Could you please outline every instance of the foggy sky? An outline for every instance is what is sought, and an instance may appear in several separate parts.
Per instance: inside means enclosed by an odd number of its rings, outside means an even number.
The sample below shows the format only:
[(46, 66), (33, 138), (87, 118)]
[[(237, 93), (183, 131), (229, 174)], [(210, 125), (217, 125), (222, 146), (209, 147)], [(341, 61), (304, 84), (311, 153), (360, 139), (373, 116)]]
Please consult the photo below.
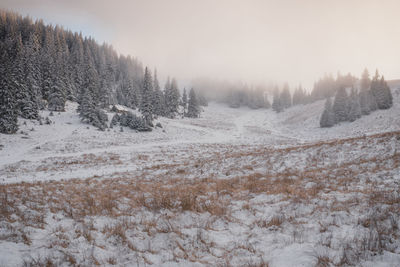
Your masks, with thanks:
[(386, 79), (400, 78), (400, 1), (392, 0), (373, 1), (365, 0), (297, 0), (269, 1), (261, 0), (125, 0), (0, 0), (0, 7), (6, 8), (38, 18), (44, 18), (45, 22), (58, 23), (75, 31), (81, 30), (84, 34), (94, 36), (96, 40), (110, 42), (118, 52), (133, 55), (152, 68), (156, 67), (161, 74), (175, 76), (183, 83), (188, 83), (191, 79), (199, 76), (242, 81), (253, 83), (273, 81), (282, 82), (288, 81), (292, 87), (301, 83), (307, 87), (311, 87), (314, 81), (325, 73), (350, 72), (358, 76), (366, 66), (373, 73), (377, 67)]

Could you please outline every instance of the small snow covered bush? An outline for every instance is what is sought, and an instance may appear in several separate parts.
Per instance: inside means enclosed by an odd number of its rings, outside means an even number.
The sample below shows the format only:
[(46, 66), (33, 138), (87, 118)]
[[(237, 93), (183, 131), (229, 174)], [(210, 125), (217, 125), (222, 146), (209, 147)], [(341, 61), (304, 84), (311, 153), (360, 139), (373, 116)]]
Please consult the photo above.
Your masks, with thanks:
[(119, 118), (120, 125), (126, 127), (139, 131), (151, 131), (151, 128), (145, 124), (145, 121), (141, 118), (130, 112), (129, 112), (122, 114)]

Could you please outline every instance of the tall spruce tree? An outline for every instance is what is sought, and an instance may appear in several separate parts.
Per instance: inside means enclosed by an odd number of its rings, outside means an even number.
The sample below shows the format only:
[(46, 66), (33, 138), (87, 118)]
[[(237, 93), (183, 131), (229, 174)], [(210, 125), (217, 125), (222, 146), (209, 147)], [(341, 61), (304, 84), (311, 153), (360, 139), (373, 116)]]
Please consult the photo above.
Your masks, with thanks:
[(153, 94), (153, 110), (155, 115), (160, 116), (165, 116), (165, 104), (164, 95), (162, 91), (161, 90), (157, 76), (157, 71), (155, 69), (154, 73), (153, 88), (154, 91)]
[(331, 99), (328, 97), (325, 103), (325, 107), (324, 110), (320, 119), (320, 127), (332, 127), (335, 123), (335, 115), (333, 111), (332, 106)]
[(356, 89), (352, 88), (351, 94), (350, 97), (349, 106), (348, 119), (351, 123), (352, 122), (361, 117), (362, 113), (358, 95)]
[(361, 111), (362, 115), (367, 115), (371, 112), (377, 109), (376, 101), (371, 91), (371, 80), (369, 76), (369, 73), (367, 69), (365, 69), (362, 74), (362, 76), (360, 82), (360, 88), (359, 99)]
[(208, 106), (208, 102), (207, 99), (201, 91), (199, 91), (197, 96), (199, 103), (200, 106)]
[(200, 112), (201, 110), (197, 99), (196, 94), (193, 88), (192, 87), (189, 93), (188, 108), (187, 117), (195, 118), (199, 117)]
[(94, 120), (94, 112), (95, 108), (96, 108), (90, 92), (88, 88), (86, 87), (82, 87), (80, 92), (78, 109), (79, 115), (80, 116), (82, 121), (88, 123), (92, 123)]
[(283, 111), (284, 107), (281, 100), (278, 87), (277, 89), (276, 87), (274, 91), (273, 98), (272, 109), (276, 112), (278, 113)]
[(69, 61), (69, 65), (74, 67), (71, 70), (72, 88), (73, 94), (76, 98), (80, 93), (82, 86), (83, 88), (84, 78), (85, 69), (84, 66), (84, 53), (82, 37), (81, 35), (75, 34), (74, 37), (74, 41), (71, 46), (71, 49)]
[(53, 84), (55, 80), (54, 60), (56, 57), (56, 53), (52, 28), (48, 27), (45, 32), (45, 38), (43, 46), (41, 50), (41, 56), (42, 62), (41, 64), (42, 68), (41, 73), (42, 71), (42, 86), (41, 84), (42, 92), (42, 97), (48, 101), (49, 96), (52, 91)]
[(345, 88), (341, 87), (336, 93), (333, 105), (333, 109), (335, 116), (336, 123), (337, 122), (348, 121), (348, 108), (349, 102), (347, 93)]
[(152, 104), (153, 100), (153, 82), (151, 74), (148, 68), (146, 66), (144, 77), (142, 91), (142, 99), (140, 108), (143, 118), (144, 121), (147, 126), (153, 127), (153, 108)]
[(14, 44), (13, 49), (13, 54), (14, 54), (10, 71), (11, 71), (10, 79), (12, 80), (10, 85), (15, 87), (13, 89), (16, 95), (17, 105), (17, 111), (19, 115), (22, 115), (22, 111), (24, 107), (25, 102), (29, 99), (29, 94), (26, 82), (24, 62), (24, 47), (22, 43), (21, 33), (18, 33), (16, 38), (13, 41)]
[(360, 82), (360, 88), (362, 91), (366, 91), (366, 90), (370, 89), (371, 81), (369, 72), (367, 68), (365, 68), (362, 74)]
[(65, 33), (61, 28), (56, 28), (56, 36), (55, 40), (56, 50), (56, 59), (57, 78), (64, 94), (66, 99), (75, 100), (74, 93), (74, 87), (72, 84), (72, 71), (69, 65), (69, 61), (70, 53), (68, 45), (66, 39)]
[(52, 84), (50, 88), (49, 96), (48, 97), (48, 109), (51, 111), (59, 111), (57, 112), (65, 111), (65, 107), (66, 97), (63, 87), (62, 88), (63, 84), (60, 79), (55, 79)]
[[(81, 88), (84, 88), (89, 90), (94, 105), (97, 107), (98, 104), (96, 96), (99, 89), (99, 80), (98, 73), (95, 67), (95, 63), (92, 54), (91, 50), (88, 44), (86, 43), (84, 51), (84, 65), (83, 82)], [(79, 103), (79, 98), (78, 101)]]
[[(9, 56), (11, 46), (5, 42), (0, 42), (0, 60), (3, 64), (0, 64), (0, 133), (11, 134), (15, 133), (18, 129), (18, 118), (17, 101), (15, 91), (16, 86), (12, 86), (13, 81), (10, 75), (9, 69), (11, 68), (10, 55)], [(11, 40), (8, 41), (11, 42)]]
[(65, 111), (66, 92), (67, 80), (67, 75), (65, 71), (66, 66), (64, 65), (63, 58), (63, 48), (66, 49), (63, 45), (63, 40), (61, 36), (60, 29), (56, 27), (53, 33), (53, 45), (54, 47), (52, 53), (52, 58), (54, 65), (51, 76), (51, 82), (50, 87), (48, 93), (48, 109), (52, 111)]
[(331, 74), (327, 75), (326, 75), (321, 79), (314, 84), (314, 87), (311, 93), (311, 97), (314, 101), (334, 96), (337, 90), (338, 86), (335, 80)]
[(171, 82), (168, 77), (165, 89), (165, 94), (166, 112), (166, 116), (170, 118), (174, 118), (178, 112), (179, 108), (179, 101), (180, 97), (179, 90), (176, 81), (174, 77)]
[(78, 99), (79, 106), (78, 107), (78, 111), (83, 122), (88, 123), (100, 129), (100, 130), (104, 130), (107, 126), (106, 122), (108, 121), (107, 115), (100, 109), (97, 96), (98, 96), (99, 84), (99, 78), (95, 65), (91, 50), (88, 44), (86, 44), (84, 52), (85, 61), (84, 65), (83, 82)]
[(182, 100), (181, 101), (181, 105), (183, 109), (183, 116), (186, 116), (188, 105), (188, 99), (185, 87), (183, 90)]
[(390, 89), (385, 80), (383, 76), (379, 79), (380, 78), (377, 74), (374, 78), (373, 82), (371, 84), (371, 89), (372, 93), (375, 98), (377, 106), (380, 109), (387, 109), (391, 107), (393, 103), (393, 100), (392, 95)]
[(48, 109), (52, 111), (65, 111), (66, 92), (67, 76), (66, 78), (65, 67), (63, 61), (62, 41), (58, 33), (58, 28), (56, 28), (54, 34), (54, 50), (55, 48), (53, 61), (54, 63), (54, 67), (53, 72), (51, 76), (52, 79), (50, 89), (48, 93)]
[(291, 95), (289, 89), (289, 85), (286, 83), (280, 95), (280, 100), (281, 104), (285, 110), (286, 109), (290, 107), (291, 107), (292, 103), (291, 102)]
[(107, 126), (108, 117), (107, 116), (104, 112), (97, 107), (96, 106), (92, 97), (92, 95), (88, 87), (82, 87), (81, 92), (79, 98), (80, 100), (78, 108), (79, 116), (81, 117), (81, 121), (92, 125), (96, 127), (100, 130), (104, 130)]
[(39, 116), (39, 111), (41, 95), (40, 85), (39, 83), (41, 80), (41, 75), (39, 61), (40, 45), (35, 33), (31, 33), (28, 43), (25, 48), (24, 51), (25, 78), (28, 94), (23, 104), (23, 107), (21, 111), (21, 117), (28, 119), (37, 119)]
[(305, 91), (303, 90), (301, 84), (295, 91), (293, 94), (292, 100), (292, 104), (294, 105), (305, 104), (307, 103), (307, 99)]

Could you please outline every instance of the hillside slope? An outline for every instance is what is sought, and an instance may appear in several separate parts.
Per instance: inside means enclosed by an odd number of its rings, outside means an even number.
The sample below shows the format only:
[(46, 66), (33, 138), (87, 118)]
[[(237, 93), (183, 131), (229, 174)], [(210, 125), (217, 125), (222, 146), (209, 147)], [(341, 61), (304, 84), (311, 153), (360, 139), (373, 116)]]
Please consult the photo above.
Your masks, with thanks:
[[(20, 120), (20, 132), (15, 135), (0, 135), (0, 181), (8, 183), (33, 179), (46, 179), (83, 178), (95, 175), (104, 175), (119, 168), (110, 166), (106, 162), (102, 169), (95, 166), (80, 169), (76, 171), (58, 171), (57, 167), (49, 171), (35, 172), (37, 168), (45, 169), (46, 165), (55, 161), (60, 162), (70, 160), (75, 157), (82, 157), (89, 153), (98, 156), (109, 153), (118, 154), (122, 159), (128, 158), (132, 152), (151, 151), (158, 151), (164, 148), (191, 146), (202, 144), (222, 144), (259, 145), (274, 147), (282, 147), (327, 140), (361, 136), (385, 132), (400, 130), (400, 86), (393, 89), (394, 105), (390, 110), (379, 110), (352, 123), (346, 122), (330, 128), (319, 128), (319, 119), (323, 109), (324, 101), (320, 101), (307, 105), (295, 106), (278, 114), (270, 110), (253, 110), (248, 108), (232, 109), (220, 104), (212, 103), (207, 107), (199, 119), (191, 119), (187, 118), (174, 120), (163, 118), (158, 120), (164, 126), (149, 133), (138, 133), (125, 127), (122, 133), (118, 127), (101, 132), (91, 126), (81, 123), (76, 109), (78, 104), (71, 102), (67, 102), (67, 111), (49, 116), (49, 111), (43, 111), (41, 115), (53, 121), (51, 125), (39, 125), (37, 121)], [(127, 164), (124, 160), (120, 170), (137, 169), (136, 163)]]
[(329, 129), (319, 129), (318, 123), (324, 102), (320, 101), (310, 105), (294, 107), (278, 114), (270, 110), (232, 109), (212, 102), (199, 119), (159, 119), (163, 127), (148, 133), (138, 133), (126, 128), (121, 132), (119, 128), (102, 132), (89, 125), (80, 123), (75, 103), (67, 102), (67, 111), (49, 116), (47, 111), (42, 112), (42, 116), (50, 118), (54, 123), (41, 125), (33, 121), (20, 121), (21, 134), (0, 136), (0, 250), (0, 265), (11, 266), (49, 265), (64, 266), (82, 265), (155, 266), (347, 266), (400, 266), (400, 260), (400, 124), (400, 89), (393, 90), (394, 106), (389, 110), (377, 111), (352, 123), (343, 123)]

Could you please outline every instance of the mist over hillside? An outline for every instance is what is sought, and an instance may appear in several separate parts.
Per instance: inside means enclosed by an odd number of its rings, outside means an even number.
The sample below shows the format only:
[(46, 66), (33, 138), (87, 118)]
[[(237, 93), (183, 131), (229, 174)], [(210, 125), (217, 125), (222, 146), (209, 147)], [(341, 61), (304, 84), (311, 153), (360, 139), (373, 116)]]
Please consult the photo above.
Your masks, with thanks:
[[(365, 69), (359, 74), (316, 75), (313, 86), (291, 85), (297, 74), (288, 75), (280, 82), (270, 83), (267, 73), (264, 82), (224, 74), (241, 66), (203, 76), (204, 72), (191, 66), (190, 61), (212, 64), (218, 61), (206, 46), (204, 60), (183, 49), (173, 64), (166, 64), (157, 49), (151, 57), (146, 53), (125, 56), (108, 44), (99, 44), (91, 37), (0, 9), (0, 266), (341, 266), (400, 266), (400, 79), (387, 80), (382, 72)], [(130, 23), (120, 23), (121, 29), (129, 25), (143, 38), (149, 35), (156, 39), (158, 20), (166, 15), (157, 9), (146, 10), (147, 5), (136, 1), (114, 6), (99, 1), (92, 11), (100, 12), (102, 4), (110, 8), (104, 21), (112, 17), (111, 10), (133, 6)], [(192, 82), (187, 86), (153, 67), (157, 55), (164, 72), (166, 67), (175, 75), (181, 58), (187, 58), (187, 72), (181, 70), (176, 77), (184, 77), (192, 71)], [(223, 5), (219, 1), (210, 11), (205, 4), (182, 2), (179, 7), (184, 10), (190, 7), (195, 18), (207, 9), (210, 21), (224, 28), (214, 20)], [(227, 23), (241, 10), (243, 28), (254, 23), (245, 11), (253, 14), (255, 6), (243, 2), (241, 9), (225, 10)], [(172, 44), (175, 30), (181, 27), (180, 11), (168, 14), (164, 30)], [(248, 43), (231, 44), (232, 39), (226, 33), (224, 46), (230, 56), (233, 62), (248, 60), (231, 51)], [(273, 70), (256, 67), (243, 71), (243, 77), (251, 77), (247, 72), (265, 73)], [(73, 2), (58, 1), (54, 9), (76, 7)], [(152, 1), (167, 10), (177, 6), (175, 2)], [(249, 42), (264, 42), (251, 32)], [(87, 10), (89, 0), (79, 4), (79, 10)], [(304, 8), (295, 1), (286, 10), (293, 12), (293, 5)], [(237, 8), (237, 3), (230, 0), (228, 6)], [(166, 27), (177, 20), (174, 30)], [(289, 57), (297, 49), (287, 49)], [(153, 59), (142, 63), (141, 57)], [(189, 26), (198, 23), (187, 19)], [(145, 39), (149, 49), (154, 45)], [(55, 3), (39, 0), (51, 6)], [(121, 10), (120, 19), (127, 15)], [(147, 24), (150, 17), (155, 24)], [(277, 71), (284, 65), (276, 64)], [(321, 14), (330, 14), (319, 8)], [(172, 51), (166, 47), (162, 51)]]

